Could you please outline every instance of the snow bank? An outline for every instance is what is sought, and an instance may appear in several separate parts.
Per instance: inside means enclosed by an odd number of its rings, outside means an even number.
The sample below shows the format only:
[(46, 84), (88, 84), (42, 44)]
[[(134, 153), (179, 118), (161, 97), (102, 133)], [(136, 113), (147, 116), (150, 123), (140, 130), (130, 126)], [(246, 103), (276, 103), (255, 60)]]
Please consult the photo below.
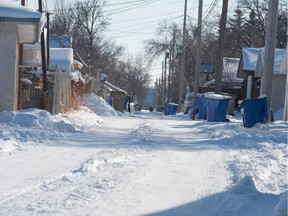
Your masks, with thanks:
[(115, 111), (115, 109), (106, 102), (103, 98), (98, 96), (94, 94), (86, 94), (84, 97), (84, 105), (93, 111), (98, 115), (107, 116), (114, 116), (121, 115), (120, 113)]
[(15, 112), (9, 112), (5, 111), (0, 113), (0, 140), (1, 144), (0, 148), (0, 152), (10, 152), (16, 149), (21, 149), (23, 146), (23, 144), (31, 144), (48, 143), (52, 140), (57, 137), (63, 137), (70, 133), (80, 133), (84, 131), (89, 131), (94, 128), (99, 126), (103, 121), (93, 112), (87, 108), (83, 107), (79, 110), (74, 112), (64, 114), (60, 114), (53, 116), (48, 112), (43, 110), (35, 109), (31, 109), (23, 110)]

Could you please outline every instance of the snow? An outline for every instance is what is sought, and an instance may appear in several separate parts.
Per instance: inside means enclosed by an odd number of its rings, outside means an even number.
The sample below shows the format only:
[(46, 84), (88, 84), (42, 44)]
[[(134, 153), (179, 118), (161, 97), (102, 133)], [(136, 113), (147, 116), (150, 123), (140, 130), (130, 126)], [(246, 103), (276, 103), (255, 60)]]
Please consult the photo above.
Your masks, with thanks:
[(231, 96), (216, 94), (211, 92), (207, 92), (204, 94), (205, 98), (220, 100), (227, 99), (231, 99)]
[[(243, 66), (243, 70), (255, 72), (256, 77), (261, 77), (264, 61), (264, 48), (243, 48), (242, 50)], [(284, 73), (280, 70), (284, 54), (285, 54), (285, 49), (275, 49), (274, 64), (274, 74)]]
[[(284, 64), (283, 58), (285, 54), (285, 49), (275, 49), (274, 60), (274, 64), (273, 73), (276, 74), (287, 74), (287, 71), (283, 73), (283, 71), (281, 71), (281, 65)], [(264, 53), (265, 49), (264, 48), (260, 48), (258, 60), (255, 71), (255, 76), (260, 77), (262, 77), (262, 73), (264, 66)]]
[(42, 110), (32, 109), (14, 112), (0, 112), (0, 215), (110, 215), (189, 216), (215, 215), (228, 216), (278, 216), (287, 214), (287, 122), (279, 121), (269, 124), (257, 124), (251, 128), (244, 128), (240, 114), (229, 116), (230, 122), (208, 122), (204, 120), (190, 120), (187, 115), (181, 114), (166, 116), (158, 112), (141, 111), (130, 113), (118, 113), (102, 99), (94, 95), (85, 95), (82, 106), (79, 110), (69, 113), (54, 115)]
[(259, 48), (243, 48), (242, 50), (243, 66), (243, 70), (248, 71), (255, 71), (256, 69), (258, 58), (260, 50)]
[(63, 70), (68, 70), (69, 72), (72, 68), (73, 62), (73, 49), (71, 48), (50, 48), (50, 66), (58, 67), (59, 68)]
[(46, 17), (37, 11), (31, 8), (25, 7), (18, 4), (20, 3), (15, 3), (4, 0), (1, 0), (0, 5), (0, 11), (1, 17), (20, 18), (36, 18), (40, 20), (44, 23), (45, 18)]

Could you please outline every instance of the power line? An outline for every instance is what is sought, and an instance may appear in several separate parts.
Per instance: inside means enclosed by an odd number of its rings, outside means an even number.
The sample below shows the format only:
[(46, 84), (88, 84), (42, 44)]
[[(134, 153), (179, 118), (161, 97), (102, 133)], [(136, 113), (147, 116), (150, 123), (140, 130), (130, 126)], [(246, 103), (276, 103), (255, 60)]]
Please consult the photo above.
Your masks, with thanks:
[[(131, 22), (135, 21), (140, 20), (151, 18), (159, 17), (159, 16), (163, 17), (163, 15), (167, 15), (167, 13), (162, 13), (164, 14), (160, 14), (155, 16), (149, 16), (135, 19), (123, 20), (124, 21), (113, 22), (114, 24), (117, 23)], [(178, 13), (181, 11), (182, 13), (182, 10), (177, 10), (179, 11), (174, 11), (169, 13), (169, 14)]]
[[(150, 27), (150, 24), (159, 24), (160, 21), (163, 21), (163, 19), (157, 19), (159, 20), (154, 20), (149, 22), (145, 21), (147, 22), (143, 22), (135, 24), (135, 23), (127, 25), (123, 25), (119, 26), (118, 25), (116, 26), (120, 28), (112, 29), (114, 31), (130, 28), (134, 28), (137, 27), (135, 28), (139, 29), (139, 26), (145, 26), (149, 25)], [(171, 20), (174, 20), (182, 17), (182, 14), (181, 16), (173, 17), (172, 16)]]
[[(120, 8), (117, 8), (110, 11), (111, 15), (112, 15), (124, 12), (135, 9), (151, 4), (157, 2), (161, 0), (149, 0), (151, 1), (147, 1), (143, 2), (142, 0), (142, 3), (139, 3), (124, 7)], [(115, 11), (117, 12), (112, 12)]]
[(121, 2), (119, 3), (107, 4), (107, 6), (111, 6), (118, 5), (128, 4), (138, 2), (143, 2), (143, 0), (135, 0), (133, 1)]

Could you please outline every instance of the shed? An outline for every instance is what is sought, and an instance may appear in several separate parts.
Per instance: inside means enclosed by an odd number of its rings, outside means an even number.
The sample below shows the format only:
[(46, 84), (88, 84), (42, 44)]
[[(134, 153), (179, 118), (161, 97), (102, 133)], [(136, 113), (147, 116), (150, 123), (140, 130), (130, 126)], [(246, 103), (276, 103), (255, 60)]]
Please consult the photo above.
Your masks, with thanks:
[(104, 87), (110, 92), (110, 96), (112, 100), (112, 105), (115, 110), (122, 112), (124, 112), (125, 108), (125, 99), (127, 95), (127, 93), (123, 90), (110, 83), (107, 81), (104, 82)]
[(244, 48), (243, 47), (241, 56), (237, 73), (237, 77), (247, 79), (248, 75), (254, 74), (254, 73), (256, 69), (258, 58), (260, 50), (259, 48)]
[[(247, 80), (247, 85), (246, 98), (250, 98), (252, 91), (252, 97), (257, 97), (258, 95), (254, 92), (260, 92), (260, 82), (262, 74), (264, 62), (264, 48), (243, 48), (239, 66), (237, 76), (243, 78)], [(276, 112), (280, 109), (284, 107), (285, 89), (285, 83), (287, 75), (287, 69), (286, 73), (280, 71), (280, 69), (285, 51), (284, 49), (275, 49), (274, 63), (273, 82), (271, 105), (273, 111)]]
[(39, 41), (41, 32), (45, 22), (45, 16), (37, 11), (33, 9), (22, 6), (17, 4), (2, 0), (0, 3), (0, 39), (0, 46), (2, 50), (0, 53), (0, 75), (2, 80), (3, 80), (0, 86), (0, 111), (6, 110), (9, 111), (13, 111), (17, 109), (17, 101), (18, 79), (18, 70), (19, 54), (18, 52), (20, 44), (28, 43), (32, 44)]
[[(273, 80), (272, 94), (271, 101), (271, 106), (273, 111), (276, 112), (280, 109), (284, 107), (285, 97), (285, 93), (287, 74), (287, 69), (286, 71), (282, 71), (280, 70), (283, 59), (283, 57), (285, 53), (285, 49), (275, 49), (274, 63)], [(261, 48), (260, 50), (256, 68), (255, 73), (255, 77), (260, 77), (261, 79), (264, 66), (264, 48)]]

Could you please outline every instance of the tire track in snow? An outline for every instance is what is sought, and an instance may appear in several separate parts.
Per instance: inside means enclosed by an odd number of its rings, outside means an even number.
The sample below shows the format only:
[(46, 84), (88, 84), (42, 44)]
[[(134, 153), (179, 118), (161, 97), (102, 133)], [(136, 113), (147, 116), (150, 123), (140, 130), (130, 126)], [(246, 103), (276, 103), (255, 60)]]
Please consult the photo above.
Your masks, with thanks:
[(19, 215), (25, 212), (29, 215), (78, 215), (83, 215), (86, 211), (88, 215), (90, 211), (97, 212), (98, 207), (104, 202), (109, 202), (113, 204), (113, 200), (109, 200), (109, 194), (122, 189), (118, 187), (129, 178), (130, 174), (136, 171), (135, 167), (143, 165), (147, 159), (147, 150), (134, 147), (127, 149), (122, 149), (104, 150), (92, 155), (84, 162), (69, 172), (50, 180), (42, 182), (43, 183), (32, 188), (27, 188), (24, 192), (12, 194), (6, 197), (2, 197), (0, 204), (0, 215)]

